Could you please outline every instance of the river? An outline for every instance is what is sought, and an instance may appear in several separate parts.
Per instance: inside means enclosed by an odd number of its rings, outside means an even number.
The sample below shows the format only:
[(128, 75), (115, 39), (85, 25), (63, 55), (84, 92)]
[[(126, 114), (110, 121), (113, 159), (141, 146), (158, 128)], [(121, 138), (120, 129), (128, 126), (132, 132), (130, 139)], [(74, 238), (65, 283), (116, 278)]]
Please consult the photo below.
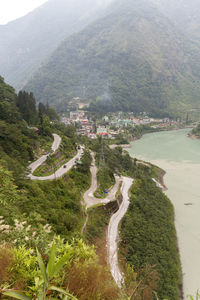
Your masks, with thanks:
[(175, 209), (175, 222), (177, 233), (181, 259), (183, 275), (183, 283), (185, 299), (188, 299), (186, 295), (190, 294), (194, 295), (197, 290), (200, 289), (200, 140), (191, 139), (187, 137), (188, 129), (154, 133), (144, 135), (142, 139), (136, 141), (131, 143), (131, 148), (128, 150), (131, 156), (147, 161), (157, 165), (162, 168), (167, 172), (164, 178), (165, 183), (168, 189), (166, 193), (174, 205)]

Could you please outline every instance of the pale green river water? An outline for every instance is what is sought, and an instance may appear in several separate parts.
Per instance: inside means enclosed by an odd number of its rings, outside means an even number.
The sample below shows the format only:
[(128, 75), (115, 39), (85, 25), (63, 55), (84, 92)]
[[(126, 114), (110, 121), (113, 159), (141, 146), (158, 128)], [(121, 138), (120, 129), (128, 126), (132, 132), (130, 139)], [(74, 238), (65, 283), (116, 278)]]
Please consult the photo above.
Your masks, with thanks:
[[(186, 300), (189, 293), (194, 295), (198, 288), (200, 291), (200, 140), (191, 139), (187, 137), (188, 129), (173, 131), (161, 132), (144, 135), (142, 139), (136, 141), (131, 143), (131, 148), (128, 150), (131, 156), (147, 161), (157, 165), (162, 168), (167, 172), (164, 178), (164, 181), (168, 189), (166, 193), (171, 200), (175, 208), (175, 222), (181, 259), (183, 275), (183, 281), (185, 298)], [(191, 203), (193, 205), (184, 205), (187, 203)]]

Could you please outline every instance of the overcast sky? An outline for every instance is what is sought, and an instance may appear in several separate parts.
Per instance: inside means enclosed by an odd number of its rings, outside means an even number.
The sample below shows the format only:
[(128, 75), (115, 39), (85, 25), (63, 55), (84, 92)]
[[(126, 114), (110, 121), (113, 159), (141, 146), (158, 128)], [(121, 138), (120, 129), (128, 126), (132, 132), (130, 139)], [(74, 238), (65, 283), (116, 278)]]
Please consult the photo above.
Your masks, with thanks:
[(46, 2), (48, 1), (46, 0), (0, 0), (0, 24), (5, 24), (12, 20), (14, 20), (25, 15), (32, 10)]

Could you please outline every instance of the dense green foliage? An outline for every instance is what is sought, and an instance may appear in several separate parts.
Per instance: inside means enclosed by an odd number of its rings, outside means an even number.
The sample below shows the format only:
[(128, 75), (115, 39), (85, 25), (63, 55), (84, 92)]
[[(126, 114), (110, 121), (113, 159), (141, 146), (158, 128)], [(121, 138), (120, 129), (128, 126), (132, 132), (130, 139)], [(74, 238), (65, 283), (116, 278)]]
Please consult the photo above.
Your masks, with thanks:
[(35, 124), (37, 119), (36, 101), (32, 93), (30, 93), (30, 94), (24, 91), (20, 91), (18, 95), (16, 100), (16, 104), (19, 110), (22, 115), (23, 119), (29, 124)]
[(85, 235), (88, 241), (93, 242), (98, 238), (103, 238), (106, 228), (106, 226), (108, 226), (110, 218), (114, 212), (118, 209), (118, 205), (116, 202), (112, 202), (107, 204), (102, 206), (102, 205), (92, 208), (88, 210), (88, 220), (86, 228)]
[(77, 96), (92, 102), (90, 108), (94, 111), (147, 111), (160, 116), (167, 115), (171, 112), (199, 106), (199, 68), (196, 62), (199, 58), (199, 45), (193, 44), (179, 31), (175, 27), (149, 0), (139, 1), (128, 0), (124, 1), (117, 0), (104, 17), (96, 21), (79, 33), (66, 40), (54, 53), (47, 64), (41, 67), (35, 76), (26, 86), (29, 90), (33, 90), (37, 97), (43, 101), (49, 100), (51, 104), (60, 108), (60, 102), (66, 102)]
[(191, 133), (197, 137), (200, 138), (200, 124), (198, 124), (197, 127), (194, 128)]
[(131, 127), (133, 126), (131, 126), (127, 128), (128, 133), (131, 134), (132, 139), (133, 138), (137, 138), (137, 139), (142, 137), (144, 134), (158, 131), (159, 130), (161, 129), (155, 129), (148, 125), (140, 125), (138, 126)]
[(59, 118), (55, 110), (49, 107), (48, 103), (45, 105), (39, 102), (38, 109), (37, 111), (36, 105), (36, 101), (34, 97), (33, 93), (28, 93), (25, 91), (20, 91), (17, 96), (16, 101), (16, 105), (18, 108), (23, 118), (28, 124), (32, 125), (38, 123), (42, 123), (44, 116), (46, 116), (51, 120), (58, 120)]
[(180, 263), (177, 248), (177, 244), (176, 231), (174, 225), (174, 211), (171, 202), (153, 182), (150, 177), (140, 177), (134, 184), (131, 190), (131, 201), (128, 212), (122, 221), (121, 230), (121, 236), (122, 240), (121, 245), (125, 252), (125, 256), (128, 263), (134, 266), (136, 271), (147, 264), (154, 265), (156, 270), (158, 271), (159, 281), (157, 290), (159, 298), (162, 299), (179, 300), (179, 286), (181, 283), (181, 276)]
[(99, 185), (95, 193), (95, 196), (98, 197), (102, 198), (106, 197), (106, 194), (110, 188), (110, 187), (114, 185), (115, 181), (114, 174), (113, 176), (113, 171), (109, 168), (105, 166), (101, 166), (98, 171), (97, 176), (98, 183)]
[(8, 168), (20, 177), (21, 172), (28, 161), (34, 159), (33, 150), (36, 145), (37, 137), (35, 133), (31, 130), (27, 128), (27, 124), (23, 119), (15, 104), (16, 96), (14, 89), (9, 86), (5, 84), (3, 78), (0, 77), (0, 156), (4, 161)]
[[(134, 162), (127, 152), (124, 154), (122, 149), (121, 147), (117, 147), (114, 149), (110, 149), (108, 145), (101, 139), (97, 139), (99, 140), (94, 141), (92, 146), (91, 144), (90, 148), (96, 152), (96, 162), (98, 166), (99, 164), (100, 170), (105, 166), (107, 170), (107, 173), (111, 179), (111, 175), (109, 175), (109, 171), (111, 171), (113, 175), (114, 173), (119, 174), (125, 173), (128, 175), (133, 176), (137, 170), (137, 168)], [(102, 158), (102, 154), (103, 152), (103, 156)]]
[(15, 98), (15, 92), (13, 88), (9, 85), (5, 84), (4, 80), (0, 75), (0, 96), (1, 102), (4, 98), (6, 100), (13, 101)]
[[(14, 172), (14, 176), (18, 179), (24, 173), (24, 169), (27, 165), (28, 161), (32, 161), (41, 146), (45, 146), (48, 142), (52, 143), (52, 132), (54, 124), (50, 124), (50, 119), (57, 119), (57, 113), (47, 105), (40, 104), (44, 107), (43, 111), (37, 110), (34, 96), (31, 92), (30, 94), (24, 91), (16, 95), (14, 89), (5, 83), (2, 77), (0, 77), (0, 156), (7, 168)], [(60, 126), (55, 125), (55, 130), (58, 132), (63, 132), (64, 135), (70, 129), (64, 129)], [(38, 125), (38, 130), (36, 133), (35, 128), (33, 128), (27, 125)], [(71, 135), (74, 135), (73, 130)]]

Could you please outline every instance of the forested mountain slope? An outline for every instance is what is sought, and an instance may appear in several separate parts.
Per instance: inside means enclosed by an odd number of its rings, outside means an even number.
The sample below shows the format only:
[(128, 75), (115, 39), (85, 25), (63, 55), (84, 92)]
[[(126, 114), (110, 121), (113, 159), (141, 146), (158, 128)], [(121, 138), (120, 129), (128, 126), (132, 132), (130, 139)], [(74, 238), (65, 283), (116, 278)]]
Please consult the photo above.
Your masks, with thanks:
[(153, 0), (154, 2), (162, 11), (177, 27), (181, 31), (189, 38), (194, 41), (199, 42), (200, 34), (200, 8), (199, 1), (197, 0), (167, 0), (169, 1), (161, 0)]
[(55, 106), (59, 107), (62, 102), (66, 102), (74, 96), (85, 98), (92, 102), (92, 109), (98, 109), (140, 111), (149, 111), (159, 113), (174, 110), (183, 110), (199, 105), (199, 96), (200, 92), (199, 83), (200, 66), (196, 63), (200, 56), (199, 48), (188, 41), (176, 28), (171, 21), (148, 0), (124, 1), (119, 0), (114, 2), (103, 18), (94, 22), (81, 32), (74, 35), (61, 44), (51, 57), (47, 64), (43, 66), (25, 87), (34, 92), (38, 98), (45, 102), (47, 99)]
[(73, 33), (79, 31), (90, 22), (95, 19), (100, 12), (110, 0), (49, 0), (49, 1), (24, 17), (4, 25), (0, 25), (0, 74), (3, 75), (6, 80), (16, 88), (20, 88), (23, 87), (30, 76), (50, 54), (54, 51), (61, 41)]
[(9, 170), (11, 170), (20, 177), (23, 168), (29, 160), (33, 160), (33, 154), (34, 134), (31, 130), (27, 129), (27, 123), (23, 120), (21, 115), (16, 106), (16, 100), (17, 96), (13, 88), (5, 83), (2, 77), (0, 77), (0, 163), (3, 160)]

